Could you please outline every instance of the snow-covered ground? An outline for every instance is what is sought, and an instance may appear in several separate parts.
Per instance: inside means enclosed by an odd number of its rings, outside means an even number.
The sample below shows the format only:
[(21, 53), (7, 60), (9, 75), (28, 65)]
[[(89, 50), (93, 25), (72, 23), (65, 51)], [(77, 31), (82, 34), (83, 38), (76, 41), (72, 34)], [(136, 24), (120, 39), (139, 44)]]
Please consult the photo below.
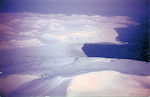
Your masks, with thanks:
[(95, 96), (99, 95), (103, 96), (111, 95), (136, 96), (146, 96), (150, 95), (150, 65), (148, 62), (131, 60), (125, 59), (113, 59), (107, 58), (75, 57), (63, 57), (65, 58), (59, 57), (55, 58), (51, 57), (32, 58), (28, 57), (24, 57), (18, 61), (14, 59), (10, 61), (11, 60), (5, 60), (5, 64), (1, 65), (2, 66), (1, 70), (3, 74), (1, 77), (0, 82), (1, 83), (0, 88), (1, 95), (10, 96), (14, 97), (18, 95), (23, 96), (65, 96), (67, 95), (67, 97), (74, 96), (78, 97), (79, 96)]

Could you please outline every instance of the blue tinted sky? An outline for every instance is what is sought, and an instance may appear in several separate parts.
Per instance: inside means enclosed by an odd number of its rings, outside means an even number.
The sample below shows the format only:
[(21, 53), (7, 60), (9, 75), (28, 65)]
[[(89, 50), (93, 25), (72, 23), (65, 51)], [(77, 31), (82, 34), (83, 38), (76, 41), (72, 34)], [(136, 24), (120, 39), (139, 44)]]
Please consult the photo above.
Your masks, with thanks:
[(73, 14), (85, 14), (89, 15), (98, 14), (106, 16), (119, 16), (117, 15), (134, 17), (137, 19), (141, 18), (141, 19), (145, 18), (148, 14), (148, 0), (3, 0), (2, 3), (2, 11), (7, 12), (21, 12), (25, 11), (27, 12), (46, 13), (54, 13)]

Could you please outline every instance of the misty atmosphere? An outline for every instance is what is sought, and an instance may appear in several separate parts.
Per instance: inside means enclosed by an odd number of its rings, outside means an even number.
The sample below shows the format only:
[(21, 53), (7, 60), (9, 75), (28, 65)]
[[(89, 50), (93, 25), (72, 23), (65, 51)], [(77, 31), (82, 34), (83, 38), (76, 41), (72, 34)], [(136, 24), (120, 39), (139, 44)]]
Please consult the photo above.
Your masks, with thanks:
[(116, 96), (132, 96), (145, 97), (150, 95), (150, 78), (149, 37), (149, 13), (148, 15), (149, 4), (149, 0), (2, 0), (0, 3), (0, 73), (0, 96), (5, 97), (32, 97), (36, 96), (45, 97), (87, 97), (91, 96), (93, 97)]

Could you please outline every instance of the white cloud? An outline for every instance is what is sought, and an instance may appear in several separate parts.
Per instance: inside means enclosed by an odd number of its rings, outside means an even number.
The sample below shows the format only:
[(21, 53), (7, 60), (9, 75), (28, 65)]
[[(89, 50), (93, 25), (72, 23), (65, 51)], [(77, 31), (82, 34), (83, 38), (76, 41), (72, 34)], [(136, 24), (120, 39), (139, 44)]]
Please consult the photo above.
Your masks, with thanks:
[(9, 43), (13, 45), (15, 45), (15, 47), (21, 47), (22, 49), (22, 47), (35, 46), (39, 46), (44, 45), (40, 40), (36, 39), (29, 39), (25, 40), (10, 40)]
[(34, 37), (35, 35), (33, 34), (37, 31), (36, 30), (32, 30), (28, 32), (20, 32), (19, 35), (22, 36), (29, 36)]
[[(79, 15), (73, 14), (75, 15), (55, 14), (46, 14), (28, 13), (24, 12), (26, 13), (3, 13), (3, 17), (5, 21), (6, 30), (10, 32), (11, 33), (15, 32), (17, 37), (33, 37), (37, 40), (36, 41), (40, 41), (42, 43), (35, 43), (35, 40), (32, 43), (30, 39), (28, 43), (27, 40), (23, 40), (27, 42), (25, 42), (16, 39), (10, 40), (8, 41), (12, 41), (16, 40), (21, 42), (12, 42), (14, 48), (19, 47), (33, 46), (36, 44), (46, 44), (51, 45), (49, 44), (56, 43), (58, 44), (63, 43), (60, 45), (66, 44), (70, 45), (74, 44), (75, 45), (79, 44), (78, 48), (79, 47), (85, 43), (99, 43), (106, 42), (118, 44), (122, 43), (115, 38), (119, 35), (118, 34), (115, 30), (115, 28), (125, 28), (131, 25), (135, 25), (135, 27), (138, 23), (131, 21), (131, 19), (130, 18), (126, 16), (122, 16), (108, 17), (97, 15), (90, 16), (86, 15)], [(13, 28), (13, 31), (8, 29), (10, 26), (12, 30)], [(75, 49), (73, 48), (68, 48), (71, 49)], [(7, 40), (6, 43), (8, 42)]]
[(150, 76), (139, 76), (135, 75), (123, 74), (118, 72), (112, 71), (102, 71), (100, 72), (95, 72), (84, 74), (79, 75), (74, 77), (71, 84), (70, 85), (67, 90), (67, 97), (75, 97), (92, 96), (149, 96), (150, 94)]
[(0, 50), (9, 49), (11, 49), (11, 46), (7, 43), (9, 42), (0, 42)]
[(5, 42), (0, 42), (0, 50), (7, 49), (21, 48), (25, 47), (36, 46), (40, 46), (44, 45), (40, 40), (36, 39), (32, 39), (20, 40), (15, 39)]
[(7, 35), (11, 35), (16, 34), (12, 31), (13, 29), (11, 26), (0, 23), (0, 32)]

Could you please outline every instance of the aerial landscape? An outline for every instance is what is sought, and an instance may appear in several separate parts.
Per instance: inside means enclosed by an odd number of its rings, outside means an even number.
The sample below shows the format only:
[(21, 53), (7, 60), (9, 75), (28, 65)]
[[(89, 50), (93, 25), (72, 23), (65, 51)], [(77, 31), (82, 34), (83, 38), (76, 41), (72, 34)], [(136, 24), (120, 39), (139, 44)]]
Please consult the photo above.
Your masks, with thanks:
[(149, 40), (149, 16), (148, 12), (149, 8), (149, 0), (2, 0), (0, 3), (0, 66), (0, 96), (5, 97), (79, 97), (119, 97), (123, 96), (138, 97), (146, 97), (150, 96), (150, 64), (149, 49), (150, 45)]

